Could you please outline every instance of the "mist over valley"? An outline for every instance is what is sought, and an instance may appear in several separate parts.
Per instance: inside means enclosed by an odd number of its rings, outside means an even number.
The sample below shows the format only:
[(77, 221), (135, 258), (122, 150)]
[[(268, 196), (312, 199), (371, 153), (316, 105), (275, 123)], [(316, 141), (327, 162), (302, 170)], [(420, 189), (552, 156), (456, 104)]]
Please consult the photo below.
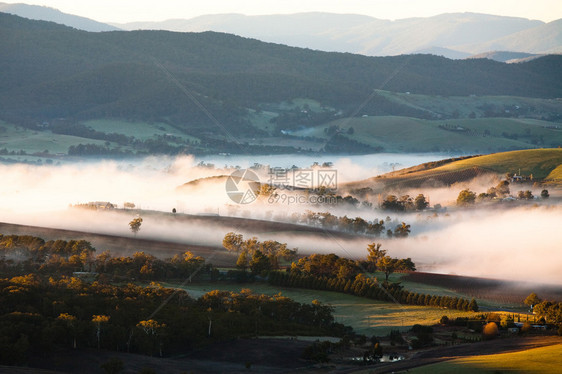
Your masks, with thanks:
[[(323, 12), (337, 3), (322, 2), (322, 9), (306, 13), (257, 15), (225, 14), (226, 2), (217, 13), (189, 19), (110, 24), (36, 5), (0, 3), (0, 350), (0, 366), (10, 372), (28, 371), (97, 373), (332, 372), (420, 372), (495, 371), (547, 372), (562, 365), (562, 254), (559, 230), (562, 219), (562, 52), (560, 20), (534, 20), (510, 16), (524, 9), (520, 3), (495, 15), (480, 13), (476, 3), (461, 12), (452, 3), (432, 16), (386, 20), (365, 14), (336, 14)], [(168, 3), (135, 3), (135, 12), (151, 6), (155, 17)], [(190, 9), (194, 12), (221, 2), (214, 0)], [(393, 7), (395, 3), (373, 1), (369, 6)]]

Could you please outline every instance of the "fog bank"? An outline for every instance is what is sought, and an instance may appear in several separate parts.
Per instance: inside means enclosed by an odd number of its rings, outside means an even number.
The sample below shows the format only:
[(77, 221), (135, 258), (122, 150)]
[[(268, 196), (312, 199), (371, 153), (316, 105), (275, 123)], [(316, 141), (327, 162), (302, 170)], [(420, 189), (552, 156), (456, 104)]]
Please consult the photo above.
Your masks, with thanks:
[[(373, 241), (381, 242), (393, 257), (412, 257), (419, 270), (515, 280), (562, 284), (562, 246), (558, 229), (562, 220), (561, 205), (534, 207), (532, 203), (522, 206), (460, 210), (453, 208), (444, 213), (399, 214), (370, 209), (362, 210), (343, 207), (296, 205), (275, 205), (259, 202), (243, 206), (233, 203), (226, 194), (224, 178), (183, 189), (177, 187), (200, 178), (229, 175), (233, 170), (230, 166), (249, 166), (256, 162), (272, 166), (289, 167), (293, 165), (306, 168), (315, 163), (333, 162), (338, 174), (338, 182), (365, 179), (390, 170), (399, 162), (401, 168), (444, 157), (436, 155), (378, 155), (340, 157), (286, 156), (218, 156), (202, 159), (191, 157), (151, 157), (143, 159), (119, 161), (80, 162), (58, 166), (0, 165), (3, 182), (0, 186), (0, 194), (3, 204), (0, 210), (0, 221), (4, 222), (127, 236), (132, 236), (127, 223), (138, 214), (134, 211), (110, 212), (70, 209), (69, 205), (99, 201), (107, 201), (122, 207), (125, 202), (133, 202), (137, 208), (170, 213), (174, 207), (178, 213), (234, 215), (251, 218), (272, 218), (306, 210), (329, 211), (340, 216), (384, 219), (388, 214), (393, 220), (386, 228), (392, 228), (402, 220), (412, 225), (411, 236), (405, 239), (381, 239), (361, 237), (345, 240), (321, 234), (308, 237), (274, 232), (256, 235), (262, 240), (279, 240), (305, 254), (316, 252), (331, 253), (354, 258), (365, 258), (367, 244)], [(138, 237), (220, 247), (225, 232), (237, 231), (251, 237), (254, 233), (214, 224), (189, 223), (159, 214), (143, 214), (144, 221)], [(481, 193), (498, 181), (486, 176), (471, 182), (447, 187), (414, 189), (395, 193), (424, 194), (430, 198), (432, 204), (453, 202), (460, 190), (466, 187)], [(212, 168), (200, 161), (216, 164)], [(516, 193), (518, 187), (512, 187), (512, 193)], [(550, 199), (554, 205), (557, 199)]]

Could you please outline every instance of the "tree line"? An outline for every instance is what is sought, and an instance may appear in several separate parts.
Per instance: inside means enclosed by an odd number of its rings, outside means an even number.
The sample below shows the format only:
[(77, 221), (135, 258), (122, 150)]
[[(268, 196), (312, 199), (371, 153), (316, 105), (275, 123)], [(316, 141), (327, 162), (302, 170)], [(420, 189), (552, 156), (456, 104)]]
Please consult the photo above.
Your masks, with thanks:
[[(287, 251), (286, 244), (271, 241), (260, 243), (255, 237), (244, 241), (242, 235), (231, 232), (226, 235), (223, 244), (228, 250), (240, 253), (237, 266), (244, 274), (248, 266), (248, 254), (252, 252), (249, 268), (252, 274), (266, 277), (268, 282), (277, 286), (314, 289), (348, 293), (377, 300), (390, 301), (395, 301), (406, 304), (431, 306), (463, 310), (478, 311), (477, 302), (473, 299), (469, 301), (463, 298), (414, 293), (403, 289), (398, 283), (389, 283), (389, 276), (396, 271), (416, 271), (415, 265), (410, 258), (401, 259), (389, 256), (386, 250), (382, 249), (380, 243), (372, 243), (367, 247), (368, 253), (366, 260), (352, 260), (332, 254), (313, 254), (292, 262), (286, 271), (280, 271), (272, 267), (269, 259)], [(367, 271), (384, 273), (384, 282), (380, 283), (376, 280), (364, 276)], [(276, 249), (267, 251), (259, 248), (282, 248), (283, 252)], [(296, 256), (296, 251), (289, 255)]]
[(437, 307), (467, 311), (478, 311), (478, 305), (475, 299), (469, 300), (463, 298), (446, 296), (441, 296), (412, 292), (402, 289), (402, 287), (395, 283), (380, 283), (364, 276), (363, 274), (359, 274), (354, 280), (341, 278), (320, 277), (312, 275), (282, 272), (277, 271), (269, 274), (268, 280), (270, 284), (283, 287), (301, 288), (345, 293), (375, 300), (393, 302), (398, 302), (402, 304)]
[(289, 261), (296, 257), (298, 249), (288, 249), (287, 244), (271, 240), (261, 242), (255, 237), (244, 239), (243, 234), (237, 234), (233, 232), (229, 232), (225, 236), (222, 243), (224, 248), (231, 252), (234, 252), (239, 254), (236, 264), (236, 267), (245, 272), (248, 268), (254, 274), (265, 274), (269, 271), (279, 269), (281, 260)]
[[(459, 192), (456, 203), (460, 206), (468, 206), (476, 203), (490, 201), (494, 199), (502, 199), (510, 196), (510, 183), (507, 179), (499, 182), (496, 186), (490, 187), (487, 191), (478, 194), (467, 188)], [(516, 198), (520, 200), (533, 200), (534, 196), (531, 190), (522, 190), (517, 192)], [(550, 195), (548, 189), (543, 189), (540, 194), (541, 199), (548, 199)], [(510, 178), (511, 173), (506, 176)]]
[(331, 230), (338, 230), (358, 234), (372, 235), (379, 238), (383, 233), (389, 238), (395, 237), (400, 238), (407, 237), (411, 231), (411, 226), (405, 222), (402, 222), (393, 227), (388, 228), (384, 225), (390, 225), (392, 221), (390, 217), (386, 217), (386, 220), (380, 220), (376, 218), (370, 221), (358, 216), (354, 218), (348, 217), (347, 215), (341, 216), (334, 215), (329, 212), (315, 212), (308, 210), (302, 214), (296, 213), (292, 214), (291, 219), (293, 222), (302, 223), (318, 227), (322, 227)]
[(142, 252), (136, 252), (131, 256), (114, 256), (107, 250), (95, 256), (95, 248), (86, 240), (56, 240), (46, 241), (41, 238), (32, 236), (4, 235), (0, 234), (0, 271), (5, 275), (15, 276), (28, 273), (65, 275), (70, 276), (77, 272), (91, 272), (103, 279), (114, 280), (160, 280), (177, 278), (186, 279), (216, 278), (218, 271), (210, 264), (205, 264), (205, 259), (188, 251), (166, 259), (160, 259), (150, 254)]
[(418, 194), (414, 199), (409, 195), (403, 195), (399, 197), (392, 195), (387, 195), (381, 204), (381, 208), (385, 210), (396, 211), (420, 211), (424, 210), (429, 207), (429, 203), (427, 199), (423, 194)]
[(562, 302), (560, 302), (549, 300), (542, 300), (537, 294), (533, 292), (523, 302), (532, 309), (533, 313), (537, 315), (541, 318), (547, 323), (551, 323), (559, 326), (559, 335), (562, 335)]

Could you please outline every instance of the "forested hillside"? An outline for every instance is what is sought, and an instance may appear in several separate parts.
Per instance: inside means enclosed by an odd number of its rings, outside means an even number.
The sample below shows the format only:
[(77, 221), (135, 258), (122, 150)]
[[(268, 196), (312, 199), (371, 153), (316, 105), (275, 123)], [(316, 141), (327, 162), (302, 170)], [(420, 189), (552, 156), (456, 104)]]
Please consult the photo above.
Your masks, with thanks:
[[(562, 95), (561, 56), (550, 56), (523, 64), (508, 65), (487, 60), (454, 61), (439, 57), (424, 55), (372, 58), (356, 55), (322, 52), (276, 45), (219, 33), (178, 33), (155, 31), (89, 33), (46, 22), (29, 20), (1, 13), (1, 75), (2, 85), (0, 90), (3, 106), (0, 115), (5, 119), (31, 118), (36, 119), (77, 116), (82, 118), (107, 116), (128, 118), (161, 119), (196, 124), (208, 119), (178, 87), (179, 82), (217, 117), (234, 125), (244, 108), (301, 97), (314, 99), (324, 104), (347, 110), (354, 108), (376, 87), (394, 91), (441, 95), (511, 95), (541, 97), (557, 97)], [(368, 114), (381, 109), (367, 104), (362, 110)], [(390, 105), (389, 111), (398, 111)]]
[[(75, 145), (68, 153), (78, 155), (148, 153), (205, 152), (209, 150), (233, 152), (240, 148), (235, 142), (249, 143), (248, 152), (282, 152), (279, 141), (257, 142), (255, 138), (278, 137), (287, 132), (328, 123), (346, 117), (391, 115), (434, 120), (463, 117), (468, 118), (468, 112), (447, 109), (447, 97), (482, 97), (488, 95), (531, 97), (536, 101), (531, 104), (518, 100), (514, 114), (549, 120), (558, 118), (561, 106), (551, 99), (562, 96), (562, 56), (547, 56), (520, 64), (506, 64), (485, 59), (455, 60), (429, 55), (407, 55), (391, 57), (369, 57), (358, 55), (322, 52), (262, 42), (222, 33), (178, 33), (163, 31), (122, 31), (91, 33), (44, 21), (34, 21), (0, 12), (0, 102), (0, 121), (25, 128), (112, 142), (104, 148), (89, 140)], [(294, 148), (311, 150), (368, 152), (399, 148), (392, 144), (365, 143), (340, 134), (323, 147), (318, 136), (305, 145), (283, 144)], [(134, 123), (139, 127), (158, 124), (161, 134), (141, 144), (135, 133), (117, 131), (122, 120)], [(487, 107), (497, 108), (501, 117), (512, 108), (501, 102), (470, 108), (470, 116), (494, 112)], [(105, 119), (116, 120), (115, 129), (97, 130), (84, 122)], [(407, 93), (411, 97), (427, 97), (426, 103), (418, 104), (389, 95), (383, 92)], [(501, 143), (503, 148), (530, 146)], [(192, 136), (187, 142), (179, 137)], [(441, 148), (431, 143), (429, 149)]]

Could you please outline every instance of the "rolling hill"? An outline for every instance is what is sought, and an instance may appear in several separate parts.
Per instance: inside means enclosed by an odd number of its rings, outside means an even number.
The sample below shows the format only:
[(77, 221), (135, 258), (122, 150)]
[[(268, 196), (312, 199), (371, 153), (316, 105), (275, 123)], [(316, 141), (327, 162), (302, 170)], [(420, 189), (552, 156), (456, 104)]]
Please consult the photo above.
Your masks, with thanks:
[(374, 147), (379, 147), (387, 151), (396, 152), (443, 152), (451, 154), (478, 154), (519, 149), (535, 148), (539, 146), (545, 146), (557, 147), (562, 144), (562, 128), (545, 121), (514, 118), (491, 118), (428, 120), (396, 116), (368, 116), (351, 119), (347, 118), (334, 121), (312, 128), (304, 129), (294, 132), (294, 135), (321, 139), (323, 144), (328, 144), (334, 137), (334, 132), (362, 144)]
[[(505, 50), (537, 54), (562, 53), (562, 41), (559, 37), (562, 30), (559, 21), (549, 23), (521, 18), (472, 13), (451, 13), (428, 17), (419, 17), (392, 21), (354, 14), (336, 14), (317, 12), (277, 15), (248, 16), (240, 14), (228, 14), (206, 15), (188, 19), (171, 19), (159, 22), (135, 22), (109, 25), (86, 18), (64, 13), (56, 9), (38, 5), (0, 3), (0, 11), (31, 19), (49, 21), (87, 31), (97, 32), (119, 30), (163, 30), (181, 32), (197, 32), (210, 31), (223, 32), (280, 44), (325, 51), (356, 53), (372, 56), (383, 56), (416, 53), (432, 54), (454, 59), (460, 59), (494, 50)], [(487, 57), (495, 60), (496, 54), (491, 54)], [(423, 29), (423, 34), (417, 31)]]
[[(251, 152), (290, 151), (290, 143), (274, 141), (277, 151), (259, 140), (265, 137), (279, 137), (283, 132), (318, 126), (350, 116), (402, 116), (421, 119), (466, 118), (470, 115), (505, 117), (510, 108), (506, 101), (490, 108), (488, 99), (475, 100), (469, 113), (457, 99), (456, 107), (460, 110), (447, 111), (443, 101), (454, 102), (450, 97), (482, 97), (486, 95), (503, 95), (535, 98), (510, 102), (523, 108), (515, 116), (556, 120), (560, 119), (561, 105), (555, 98), (562, 97), (562, 56), (547, 56), (520, 64), (506, 64), (483, 59), (457, 61), (429, 55), (378, 57), (322, 52), (273, 44), (216, 32), (178, 33), (163, 31), (120, 31), (91, 33), (43, 21), (34, 21), (0, 12), (0, 50), (7, 52), (0, 54), (0, 120), (32, 129), (112, 142), (125, 146), (138, 146), (133, 124), (126, 135), (105, 125), (99, 132), (90, 120), (106, 120), (116, 124), (127, 122), (143, 127), (160, 122), (162, 131), (152, 130), (151, 144), (144, 144), (143, 152), (195, 152), (199, 151), (238, 152), (243, 148)], [(339, 136), (331, 151), (372, 152), (381, 148), (375, 143), (365, 143), (356, 136)], [(526, 141), (504, 141), (491, 150), (527, 148), (531, 143), (532, 132)], [(407, 144), (395, 137), (385, 149), (398, 151)], [(98, 146), (93, 154), (105, 151)], [(552, 142), (558, 139), (542, 136)], [(466, 146), (468, 152), (477, 148)]]
[[(401, 19), (393, 21), (352, 14), (334, 14), (317, 12), (285, 15), (246, 16), (239, 14), (206, 15), (190, 19), (174, 19), (161, 22), (138, 22), (114, 25), (125, 30), (152, 29), (186, 32), (219, 31), (257, 39), (264, 41), (320, 50), (356, 53), (371, 56), (383, 56), (416, 53), (430, 53), (452, 58), (463, 58), (473, 54), (490, 51), (491, 45), (501, 46), (503, 38), (510, 38), (515, 34), (535, 30), (532, 51), (537, 53), (556, 52), (556, 48), (546, 41), (547, 34), (561, 28), (555, 23), (545, 28), (544, 22), (520, 18), (471, 13), (453, 13), (427, 17)], [(524, 43), (510, 43), (514, 51), (526, 51)], [(556, 46), (562, 46), (560, 42)]]
[(557, 20), (524, 30), (478, 45), (474, 44), (461, 47), (464, 50), (470, 50), (475, 51), (478, 49), (482, 49), (490, 51), (499, 50), (540, 54), (551, 53), (562, 53), (562, 20)]
[(490, 52), (482, 53), (475, 55), (469, 57), (472, 58), (486, 58), (491, 59), (497, 61), (509, 63), (516, 63), (526, 61), (543, 56), (544, 55), (521, 52), (497, 51), (492, 51)]
[[(4, 104), (1, 115), (9, 113), (39, 117), (54, 117), (110, 115), (139, 116), (197, 116), (193, 102), (184, 96), (176, 83), (187, 89), (213, 112), (231, 105), (238, 107), (254, 107), (260, 103), (285, 101), (300, 97), (312, 99), (339, 109), (355, 107), (375, 88), (432, 95), (514, 95), (532, 97), (562, 97), (562, 72), (558, 68), (562, 57), (550, 56), (519, 65), (507, 65), (485, 60), (453, 61), (434, 56), (418, 55), (376, 58), (345, 54), (320, 52), (276, 45), (219, 33), (175, 33), (159, 31), (88, 33), (45, 22), (28, 20), (2, 13), (0, 26), (3, 36), (0, 46), (5, 53), (0, 57), (2, 85), (0, 91)], [(365, 106), (366, 113), (375, 109)]]
[(445, 160), (423, 164), (393, 172), (364, 181), (348, 184), (352, 188), (359, 188), (371, 185), (378, 184), (384, 188), (395, 188), (448, 185), (459, 182), (470, 180), (478, 176), (491, 173), (501, 175), (509, 173), (528, 176), (532, 175), (534, 181), (543, 181), (549, 183), (561, 183), (559, 171), (562, 164), (562, 149), (539, 149), (515, 151), (491, 154), (487, 155)]

